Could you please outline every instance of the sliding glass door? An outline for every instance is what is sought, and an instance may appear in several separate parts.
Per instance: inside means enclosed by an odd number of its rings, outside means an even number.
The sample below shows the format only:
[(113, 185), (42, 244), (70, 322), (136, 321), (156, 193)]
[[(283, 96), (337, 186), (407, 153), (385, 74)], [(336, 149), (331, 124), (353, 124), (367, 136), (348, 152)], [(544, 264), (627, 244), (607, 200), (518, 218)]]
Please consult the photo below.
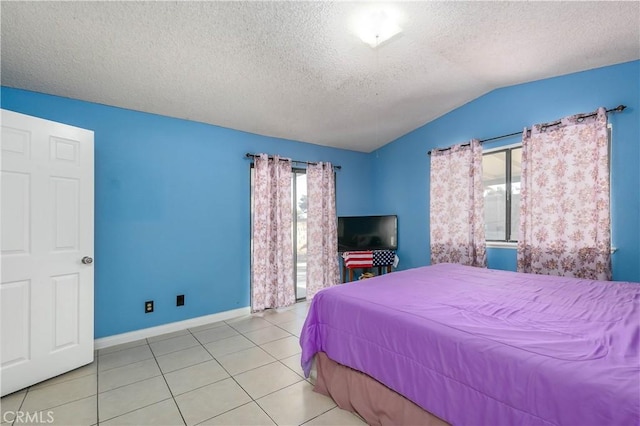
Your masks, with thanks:
[(295, 280), (296, 290), (296, 300), (302, 300), (306, 298), (307, 242), (307, 192), (306, 171), (303, 169), (293, 169), (293, 183), (292, 187), (294, 220), (293, 227), (294, 255)]
[[(296, 298), (298, 300), (304, 300), (306, 297), (306, 277), (307, 255), (307, 194), (306, 169), (292, 169), (292, 211), (293, 221), (292, 228), (293, 260), (294, 270), (290, 272), (293, 273)], [(251, 221), (253, 217), (254, 179), (254, 170), (252, 165), (251, 170), (250, 184), (251, 208)]]

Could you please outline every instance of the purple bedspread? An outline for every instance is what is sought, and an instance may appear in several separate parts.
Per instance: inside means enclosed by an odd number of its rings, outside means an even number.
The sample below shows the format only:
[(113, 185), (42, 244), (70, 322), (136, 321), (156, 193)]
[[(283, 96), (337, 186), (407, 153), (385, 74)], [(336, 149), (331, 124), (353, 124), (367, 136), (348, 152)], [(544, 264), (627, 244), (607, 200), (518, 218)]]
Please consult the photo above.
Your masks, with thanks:
[(440, 264), (393, 273), (320, 291), (314, 298), (301, 335), (303, 369), (308, 376), (313, 355), (322, 350), (333, 360), (368, 374), (430, 412), (455, 425), (518, 425), (541, 424), (570, 425), (638, 425), (640, 421), (640, 283), (593, 281), (482, 269), (450, 264)]

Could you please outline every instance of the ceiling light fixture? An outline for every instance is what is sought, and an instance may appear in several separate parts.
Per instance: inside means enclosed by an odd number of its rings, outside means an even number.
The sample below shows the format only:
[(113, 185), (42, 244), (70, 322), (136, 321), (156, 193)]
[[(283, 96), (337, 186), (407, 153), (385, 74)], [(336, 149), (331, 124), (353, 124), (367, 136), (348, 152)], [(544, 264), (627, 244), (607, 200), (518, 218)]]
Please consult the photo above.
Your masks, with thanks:
[(390, 10), (375, 10), (360, 16), (355, 23), (355, 31), (362, 41), (368, 44), (373, 48), (376, 48), (401, 32), (402, 30), (397, 23), (397, 15)]

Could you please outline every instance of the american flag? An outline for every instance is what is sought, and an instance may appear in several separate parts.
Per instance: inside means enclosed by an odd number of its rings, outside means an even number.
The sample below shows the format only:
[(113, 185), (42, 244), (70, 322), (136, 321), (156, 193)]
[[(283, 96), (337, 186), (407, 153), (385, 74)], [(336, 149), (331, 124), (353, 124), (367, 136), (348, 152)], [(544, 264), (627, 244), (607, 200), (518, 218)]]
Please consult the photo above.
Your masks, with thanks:
[(343, 256), (346, 268), (366, 268), (376, 266), (385, 266), (394, 264), (395, 252), (391, 250), (375, 250), (373, 251), (360, 251), (344, 252)]
[(391, 250), (375, 250), (373, 253), (373, 262), (372, 266), (382, 266), (393, 265), (395, 257), (395, 252)]
[(345, 266), (348, 268), (364, 268), (373, 266), (373, 251), (356, 251), (354, 252), (344, 252), (343, 257), (345, 261)]

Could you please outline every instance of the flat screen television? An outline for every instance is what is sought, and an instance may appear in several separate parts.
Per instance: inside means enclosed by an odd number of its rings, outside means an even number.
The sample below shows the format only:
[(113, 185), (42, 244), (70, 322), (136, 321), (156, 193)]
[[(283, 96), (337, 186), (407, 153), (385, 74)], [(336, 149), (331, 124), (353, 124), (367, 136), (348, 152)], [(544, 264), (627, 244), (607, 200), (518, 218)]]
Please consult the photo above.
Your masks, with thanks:
[(397, 250), (397, 215), (387, 215), (385, 216), (352, 216), (338, 217), (338, 252), (353, 251), (378, 250)]

